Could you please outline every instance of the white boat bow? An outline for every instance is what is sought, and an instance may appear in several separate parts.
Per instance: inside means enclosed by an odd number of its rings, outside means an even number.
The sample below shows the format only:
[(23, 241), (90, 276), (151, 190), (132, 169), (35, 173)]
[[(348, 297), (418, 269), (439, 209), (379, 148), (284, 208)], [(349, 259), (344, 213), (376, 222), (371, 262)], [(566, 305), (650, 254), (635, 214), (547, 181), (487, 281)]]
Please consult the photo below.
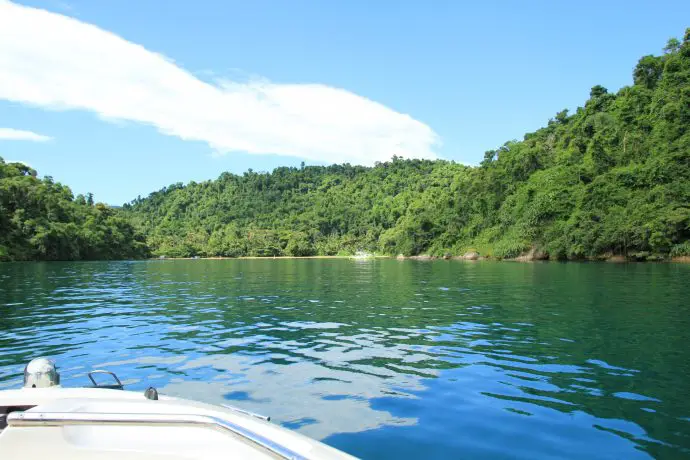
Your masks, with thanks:
[(32, 374), (28, 365), (25, 374), (25, 388), (0, 391), (0, 459), (27, 458), (122, 460), (233, 458), (254, 459), (278, 458), (287, 459), (352, 459), (349, 455), (310, 438), (268, 422), (267, 418), (228, 406), (218, 406), (162, 395), (151, 389), (144, 393), (117, 389), (119, 382), (109, 387), (65, 388), (59, 386), (59, 376)]

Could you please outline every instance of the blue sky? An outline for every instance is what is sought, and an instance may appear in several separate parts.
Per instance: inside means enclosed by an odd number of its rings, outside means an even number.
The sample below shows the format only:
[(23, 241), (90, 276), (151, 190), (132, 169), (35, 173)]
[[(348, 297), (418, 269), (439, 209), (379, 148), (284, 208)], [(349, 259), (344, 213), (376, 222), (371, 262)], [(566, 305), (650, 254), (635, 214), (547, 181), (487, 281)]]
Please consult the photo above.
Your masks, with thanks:
[(70, 186), (77, 193), (93, 192), (100, 201), (117, 205), (175, 182), (214, 179), (223, 171), (270, 170), (277, 166), (342, 162), (369, 164), (397, 153), (407, 157), (443, 158), (471, 164), (479, 163), (485, 151), (542, 126), (559, 110), (581, 106), (595, 83), (614, 90), (631, 82), (631, 72), (639, 56), (659, 53), (670, 36), (681, 37), (690, 17), (690, 1), (473, 2), (449, 1), (226, 1), (54, 0), (11, 2), (0, 0), (0, 29), (11, 32), (0, 35), (0, 155), (7, 160), (20, 160)]

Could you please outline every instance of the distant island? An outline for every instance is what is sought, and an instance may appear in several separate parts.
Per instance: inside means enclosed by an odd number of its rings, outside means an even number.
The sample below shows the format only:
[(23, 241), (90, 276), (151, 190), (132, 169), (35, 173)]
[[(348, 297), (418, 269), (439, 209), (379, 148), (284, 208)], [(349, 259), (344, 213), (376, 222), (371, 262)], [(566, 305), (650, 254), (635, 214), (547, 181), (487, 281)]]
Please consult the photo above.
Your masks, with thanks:
[(449, 257), (453, 256), (566, 260), (614, 258), (641, 260), (664, 260), (690, 257), (690, 28), (682, 41), (670, 39), (661, 56), (643, 56), (633, 70), (633, 84), (613, 94), (600, 85), (592, 87), (589, 100), (572, 114), (563, 109), (541, 129), (486, 153), (480, 166), (470, 167), (447, 161), (393, 159), (370, 167), (348, 165), (284, 167), (265, 174), (250, 170), (242, 175), (223, 173), (217, 180), (174, 184), (116, 209), (93, 202), (92, 196), (74, 196), (69, 189), (47, 177), (38, 179), (36, 171), (22, 164), (0, 162), (0, 260), (63, 260), (159, 257), (203, 257), (352, 255), (359, 251), (395, 256)]

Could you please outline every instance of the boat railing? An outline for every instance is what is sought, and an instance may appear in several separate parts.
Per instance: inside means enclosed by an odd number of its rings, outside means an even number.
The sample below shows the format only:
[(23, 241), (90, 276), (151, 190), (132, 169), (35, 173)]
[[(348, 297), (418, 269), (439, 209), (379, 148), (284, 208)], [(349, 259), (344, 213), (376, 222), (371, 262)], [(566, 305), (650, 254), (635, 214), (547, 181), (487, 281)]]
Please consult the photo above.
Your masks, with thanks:
[[(87, 374), (92, 383), (93, 383), (93, 387), (98, 388), (114, 389), (123, 390), (124, 386), (123, 384), (117, 376), (117, 375), (112, 372), (105, 370), (92, 370)], [(110, 376), (115, 383), (107, 384), (99, 384), (94, 377), (94, 375), (106, 375)]]
[(88, 413), (66, 412), (13, 412), (8, 414), (6, 420), (8, 427), (27, 427), (50, 426), (85, 425), (149, 426), (200, 426), (217, 430), (225, 433), (229, 433), (262, 449), (268, 453), (283, 459), (306, 460), (304, 456), (257, 433), (237, 424), (213, 416), (193, 414), (149, 414), (127, 413)]

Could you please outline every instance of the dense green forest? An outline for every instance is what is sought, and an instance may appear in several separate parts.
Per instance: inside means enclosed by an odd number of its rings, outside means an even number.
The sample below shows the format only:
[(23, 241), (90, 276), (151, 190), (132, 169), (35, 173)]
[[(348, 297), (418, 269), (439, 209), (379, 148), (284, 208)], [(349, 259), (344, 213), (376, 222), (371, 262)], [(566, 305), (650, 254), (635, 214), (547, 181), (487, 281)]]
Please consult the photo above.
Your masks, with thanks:
[(144, 230), (153, 253), (171, 256), (215, 256), (332, 255), (364, 250), (393, 255), (400, 254), (458, 255), (470, 250), (498, 258), (514, 257), (531, 250), (551, 259), (579, 259), (613, 255), (647, 259), (690, 254), (690, 28), (681, 42), (671, 38), (661, 56), (644, 56), (633, 70), (634, 83), (613, 94), (600, 86), (592, 87), (589, 100), (572, 114), (563, 109), (544, 128), (486, 153), (480, 167), (469, 167), (451, 162), (395, 159), (371, 168), (343, 165), (279, 168), (270, 173), (222, 174), (217, 180), (185, 185), (176, 184), (126, 205), (126, 213), (135, 225)]
[(53, 181), (49, 176), (39, 179), (35, 170), (21, 163), (6, 163), (0, 156), (0, 260), (65, 260), (142, 258), (148, 254), (143, 235), (137, 233), (132, 225), (114, 210), (100, 203), (94, 204), (92, 195), (86, 197), (79, 195), (75, 200), (69, 188)]
[(284, 167), (269, 173), (249, 171), (241, 175), (224, 173), (216, 180), (199, 183), (175, 184), (125, 205), (119, 212), (80, 197), (74, 200), (69, 189), (46, 178), (38, 181), (34, 171), (21, 165), (0, 163), (0, 259), (50, 259), (139, 257), (149, 249), (152, 255), (180, 256), (296, 256), (350, 254), (360, 249), (387, 255), (460, 255), (470, 250), (496, 258), (509, 258), (530, 252), (538, 257), (575, 260), (619, 255), (644, 261), (690, 254), (690, 28), (682, 41), (671, 39), (660, 56), (643, 56), (633, 70), (633, 84), (611, 94), (601, 86), (593, 86), (588, 100), (572, 114), (562, 109), (542, 128), (485, 153), (481, 166), (470, 167), (447, 161), (409, 160), (396, 158), (371, 168), (348, 165)]

